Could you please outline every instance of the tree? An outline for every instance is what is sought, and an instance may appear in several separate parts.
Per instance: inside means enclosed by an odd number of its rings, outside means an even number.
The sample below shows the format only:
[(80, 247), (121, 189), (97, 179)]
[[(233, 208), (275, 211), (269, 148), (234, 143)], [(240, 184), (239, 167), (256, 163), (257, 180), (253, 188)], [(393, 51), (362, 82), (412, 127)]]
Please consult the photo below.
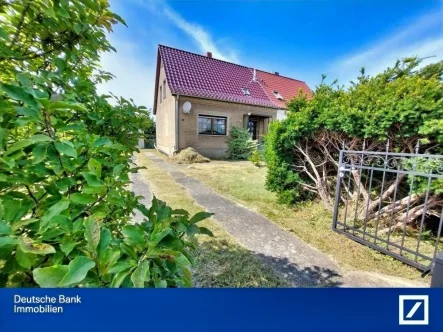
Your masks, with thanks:
[(227, 140), (228, 148), (227, 154), (229, 159), (237, 160), (246, 159), (257, 149), (257, 142), (253, 141), (250, 135), (246, 129), (238, 127), (233, 127), (230, 132), (230, 136)]
[[(420, 60), (416, 58), (408, 58), (397, 62), (394, 66), (373, 77), (367, 75), (362, 71), (356, 82), (351, 82), (349, 89), (334, 84), (328, 85), (323, 82), (317, 87), (311, 100), (301, 95), (288, 102), (289, 116), (284, 121), (272, 123), (266, 142), (266, 155), (269, 168), (267, 183), (268, 188), (279, 195), (280, 200), (290, 204), (319, 197), (328, 209), (332, 209), (338, 165), (338, 152), (343, 147), (350, 150), (360, 150), (365, 143), (365, 150), (378, 151), (385, 151), (387, 139), (396, 152), (409, 152), (413, 154), (417, 140), (422, 141), (422, 151), (442, 152), (443, 143), (441, 121), (443, 114), (443, 85), (441, 79), (443, 71), (442, 63), (433, 64), (420, 68)], [(392, 198), (395, 187), (409, 186), (408, 177), (388, 178), (386, 187), (373, 187), (370, 192), (357, 170), (352, 170), (352, 187), (345, 187), (353, 199), (364, 201), (359, 219), (370, 218), (379, 207), (380, 198), (384, 202)], [(412, 198), (413, 210), (409, 212), (407, 223), (411, 222), (423, 214), (423, 201), (425, 186), (417, 188)], [(390, 213), (394, 207), (400, 221), (406, 207), (398, 196), (396, 201), (383, 207), (383, 213)], [(441, 183), (435, 182), (428, 207), (432, 208), (441, 205)]]
[[(144, 106), (137, 107), (132, 100), (97, 94), (96, 84), (111, 79), (112, 75), (99, 68), (100, 53), (114, 50), (106, 38), (115, 23), (126, 24), (121, 17), (111, 11), (107, 0), (23, 0), (0, 2), (1, 27), (0, 34), (0, 286), (18, 286), (65, 287), (78, 286), (121, 287), (174, 287), (191, 285), (189, 268), (192, 261), (192, 237), (200, 232), (211, 235), (210, 231), (195, 224), (211, 214), (201, 213), (192, 217), (185, 211), (172, 209), (154, 198), (152, 206), (149, 210), (139, 203), (139, 198), (128, 190), (129, 173), (138, 171), (137, 167), (131, 168), (130, 159), (143, 132), (152, 126), (152, 119)], [(137, 225), (131, 223), (133, 209), (139, 209), (145, 216), (144, 221)], [(110, 97), (115, 98), (115, 107), (108, 102)]]

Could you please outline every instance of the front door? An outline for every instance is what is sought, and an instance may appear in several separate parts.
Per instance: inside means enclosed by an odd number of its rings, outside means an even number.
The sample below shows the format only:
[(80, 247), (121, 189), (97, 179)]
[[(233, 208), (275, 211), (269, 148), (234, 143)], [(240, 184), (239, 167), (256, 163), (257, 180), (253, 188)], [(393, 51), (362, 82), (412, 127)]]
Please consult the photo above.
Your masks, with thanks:
[(258, 133), (257, 135), (258, 127), (258, 120), (256, 119), (249, 119), (248, 127), (248, 131), (250, 135), (253, 140), (257, 140), (258, 138)]

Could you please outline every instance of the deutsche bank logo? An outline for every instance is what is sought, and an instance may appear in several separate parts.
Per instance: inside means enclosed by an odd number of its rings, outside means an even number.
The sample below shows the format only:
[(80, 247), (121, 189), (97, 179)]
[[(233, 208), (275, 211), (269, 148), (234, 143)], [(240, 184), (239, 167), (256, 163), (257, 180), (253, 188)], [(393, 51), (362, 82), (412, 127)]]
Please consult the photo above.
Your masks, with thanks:
[(429, 295), (399, 295), (399, 325), (429, 325)]

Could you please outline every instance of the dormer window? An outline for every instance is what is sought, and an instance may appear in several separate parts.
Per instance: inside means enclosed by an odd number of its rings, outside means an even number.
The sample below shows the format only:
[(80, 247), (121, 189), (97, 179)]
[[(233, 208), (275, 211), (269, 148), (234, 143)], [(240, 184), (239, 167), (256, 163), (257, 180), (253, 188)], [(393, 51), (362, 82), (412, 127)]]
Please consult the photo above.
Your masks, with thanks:
[(285, 100), (283, 98), (279, 93), (279, 92), (274, 90), (273, 92), (275, 96), (278, 100)]
[(250, 89), (244, 88), (241, 89), (244, 95), (248, 96), (252, 95), (251, 94), (249, 90)]

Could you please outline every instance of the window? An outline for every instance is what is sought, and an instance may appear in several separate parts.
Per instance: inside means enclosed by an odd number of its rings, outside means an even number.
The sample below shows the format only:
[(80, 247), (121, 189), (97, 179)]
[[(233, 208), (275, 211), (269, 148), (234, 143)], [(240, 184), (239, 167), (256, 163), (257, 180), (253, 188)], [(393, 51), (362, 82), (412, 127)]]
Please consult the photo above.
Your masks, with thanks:
[(280, 100), (283, 100), (283, 98), (279, 93), (278, 91), (273, 91), (276, 98)]
[(226, 128), (227, 118), (225, 117), (216, 117), (201, 115), (199, 115), (198, 122), (198, 133), (201, 135), (226, 135)]
[(159, 99), (161, 104), (162, 100), (162, 86), (160, 86), (159, 91), (159, 96), (160, 98)]
[(163, 82), (163, 99), (166, 98), (166, 78)]
[(251, 94), (249, 90), (250, 89), (244, 88), (242, 88), (242, 91), (244, 95), (250, 96)]

